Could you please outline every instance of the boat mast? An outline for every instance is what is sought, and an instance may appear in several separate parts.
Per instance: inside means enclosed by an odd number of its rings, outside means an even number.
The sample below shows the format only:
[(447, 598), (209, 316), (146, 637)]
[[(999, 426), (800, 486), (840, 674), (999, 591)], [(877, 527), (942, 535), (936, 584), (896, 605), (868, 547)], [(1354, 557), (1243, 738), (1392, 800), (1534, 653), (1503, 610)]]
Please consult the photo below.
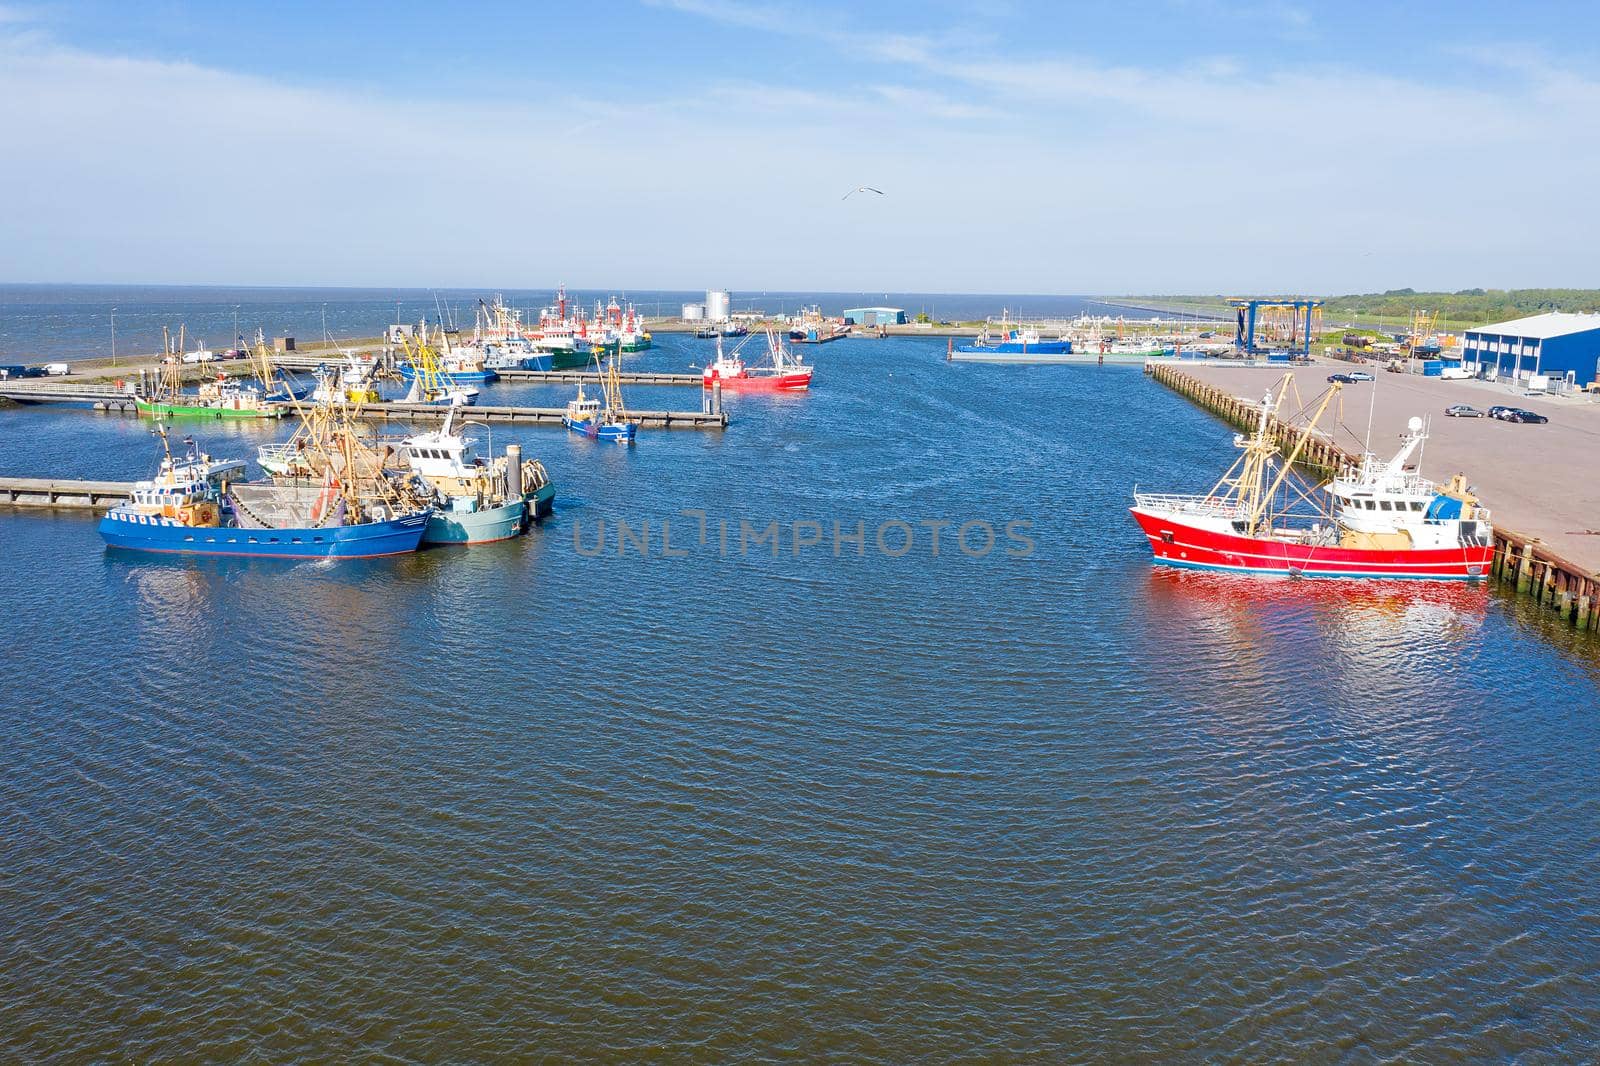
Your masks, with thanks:
[[(1342, 384), (1335, 382), (1326, 390), (1315, 412), (1302, 429), (1293, 449), (1283, 462), (1276, 478), (1264, 494), (1258, 496), (1246, 520), (1246, 531), (1248, 535), (1259, 535), (1262, 525), (1270, 525), (1271, 517), (1268, 508), (1273, 498), (1289, 476), (1295, 463), (1313, 433), (1318, 422), (1335, 395), (1341, 391)], [(1261, 434), (1265, 432), (1265, 418), (1263, 418)], [(1286, 383), (1292, 380), (1292, 375), (1286, 375)]]

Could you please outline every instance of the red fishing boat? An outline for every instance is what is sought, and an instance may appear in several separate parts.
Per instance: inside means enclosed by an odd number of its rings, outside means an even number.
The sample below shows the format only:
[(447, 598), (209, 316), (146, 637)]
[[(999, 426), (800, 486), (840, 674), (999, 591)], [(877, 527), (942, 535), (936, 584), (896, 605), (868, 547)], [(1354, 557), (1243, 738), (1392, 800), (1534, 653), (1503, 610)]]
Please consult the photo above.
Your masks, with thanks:
[(703, 370), (703, 387), (709, 389), (718, 382), (724, 390), (745, 391), (806, 391), (811, 383), (813, 368), (804, 364), (800, 356), (789, 349), (770, 327), (766, 330), (769, 362), (765, 365), (748, 365), (738, 356), (743, 343), (727, 356), (722, 352), (721, 337), (717, 337), (716, 358)]
[(1313, 433), (1317, 421), (1341, 386), (1333, 384), (1285, 457), (1271, 436), (1274, 416), (1293, 382), (1287, 374), (1280, 389), (1263, 398), (1254, 434), (1234, 437), (1243, 454), (1206, 495), (1136, 494), (1131, 513), (1150, 541), (1156, 562), (1166, 565), (1286, 576), (1449, 580), (1487, 577), (1493, 558), (1493, 527), (1459, 473), (1444, 488), (1422, 478), (1411, 463), (1428, 435), (1425, 421), (1412, 417), (1396, 456), (1384, 462), (1369, 452), (1329, 482), (1314, 488), (1300, 479), (1292, 468)]

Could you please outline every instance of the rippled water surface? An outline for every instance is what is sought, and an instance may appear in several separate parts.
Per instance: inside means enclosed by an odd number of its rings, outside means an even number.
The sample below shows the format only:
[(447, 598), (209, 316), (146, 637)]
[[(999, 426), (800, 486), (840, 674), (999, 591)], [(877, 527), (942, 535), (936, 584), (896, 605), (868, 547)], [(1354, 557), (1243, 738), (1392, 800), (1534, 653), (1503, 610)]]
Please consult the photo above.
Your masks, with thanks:
[[(1226, 429), (1131, 369), (949, 366), (942, 342), (857, 340), (808, 351), (821, 370), (809, 397), (732, 398), (728, 433), (644, 432), (631, 452), (536, 429), (495, 429), (544, 459), (559, 485), (558, 515), (520, 542), (371, 563), (162, 561), (105, 553), (87, 518), (0, 512), (6, 615), (0, 714), (0, 1057), (145, 1061), (804, 1059), (905, 1062), (1183, 1058), (1274, 1060), (1593, 1059), (1600, 1022), (1600, 736), (1595, 651), (1485, 588), (1270, 582), (1156, 570), (1125, 509), (1132, 486), (1201, 490), (1231, 455)], [(15, 407), (0, 412), (0, 474), (134, 477), (152, 463), (147, 426), (114, 415)], [(822, 544), (738, 552), (739, 523), (818, 522)], [(199, 426), (213, 453), (245, 454), (286, 428)], [(669, 336), (634, 365), (678, 370), (705, 357), (704, 342)], [(954, 548), (955, 526), (976, 519), (1000, 531), (995, 551), (977, 558)], [(899, 518), (917, 539), (899, 558), (879, 551), (874, 531)], [(616, 522), (650, 526), (650, 558), (617, 552)], [(635, 389), (635, 407), (694, 407), (691, 390)], [(494, 387), (486, 400), (555, 404), (567, 390)], [(1010, 521), (1031, 521), (1032, 555), (1005, 555)], [(950, 520), (935, 557), (924, 521)]]

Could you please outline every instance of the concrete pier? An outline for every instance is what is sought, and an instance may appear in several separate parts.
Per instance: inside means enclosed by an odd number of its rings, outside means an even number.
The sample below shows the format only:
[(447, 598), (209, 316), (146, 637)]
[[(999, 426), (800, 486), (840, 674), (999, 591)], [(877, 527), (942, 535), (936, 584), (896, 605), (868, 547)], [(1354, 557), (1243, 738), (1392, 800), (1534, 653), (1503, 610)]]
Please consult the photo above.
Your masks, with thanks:
[[(724, 430), (729, 423), (726, 411), (681, 411), (629, 410), (626, 417), (643, 427)], [(546, 408), (478, 405), (457, 409), (469, 418), (477, 420), (538, 425), (561, 426), (565, 408)], [(398, 401), (355, 406), (351, 411), (354, 418), (417, 421), (442, 421), (449, 408), (442, 405), (413, 404)]]
[(134, 484), (128, 482), (26, 478), (0, 478), (0, 503), (21, 507), (31, 507), (104, 511), (130, 498)]
[[(542, 371), (510, 369), (496, 371), (502, 381), (519, 384), (599, 384), (603, 379), (596, 371), (575, 369)], [(617, 375), (623, 384), (639, 385), (703, 387), (703, 376), (698, 373), (687, 373), (624, 371)]]

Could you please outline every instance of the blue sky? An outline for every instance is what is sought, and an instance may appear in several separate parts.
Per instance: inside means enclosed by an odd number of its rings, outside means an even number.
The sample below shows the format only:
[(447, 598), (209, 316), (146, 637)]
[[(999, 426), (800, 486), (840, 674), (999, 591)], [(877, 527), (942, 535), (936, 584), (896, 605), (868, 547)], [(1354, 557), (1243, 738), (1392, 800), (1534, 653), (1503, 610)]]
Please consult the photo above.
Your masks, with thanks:
[[(1124, 5), (972, 2), (790, 4), (777, 0), (666, 0), (578, 4), (0, 3), (0, 138), (10, 158), (0, 173), (0, 280), (189, 283), (628, 287), (1010, 292), (1353, 291), (1401, 287), (1600, 285), (1600, 216), (1591, 209), (1600, 166), (1600, 15), (1594, 5), (1292, 3), (1177, 0)], [(884, 189), (885, 196), (839, 197), (860, 183)]]

